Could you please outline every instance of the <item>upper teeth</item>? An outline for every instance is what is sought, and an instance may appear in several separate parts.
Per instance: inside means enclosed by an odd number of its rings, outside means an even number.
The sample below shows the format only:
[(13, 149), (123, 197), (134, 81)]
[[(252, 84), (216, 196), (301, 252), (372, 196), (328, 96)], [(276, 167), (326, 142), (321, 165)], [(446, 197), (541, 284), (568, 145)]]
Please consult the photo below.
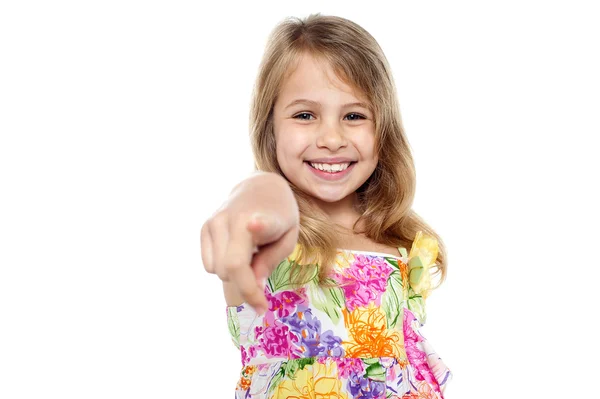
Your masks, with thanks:
[(330, 172), (333, 171), (335, 172), (344, 170), (349, 166), (350, 162), (344, 163), (334, 164), (330, 164), (314, 163), (310, 162), (311, 166), (312, 166), (317, 169)]

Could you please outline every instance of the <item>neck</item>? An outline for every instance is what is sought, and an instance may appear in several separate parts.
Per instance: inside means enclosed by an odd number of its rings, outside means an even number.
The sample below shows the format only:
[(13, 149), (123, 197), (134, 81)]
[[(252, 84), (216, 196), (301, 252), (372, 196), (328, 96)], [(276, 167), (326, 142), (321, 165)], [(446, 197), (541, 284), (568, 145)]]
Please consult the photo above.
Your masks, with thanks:
[[(327, 202), (314, 198), (314, 202), (328, 217), (332, 225), (341, 234), (353, 234), (353, 225), (360, 216), (357, 205), (358, 205), (356, 193), (352, 193), (338, 202)], [(356, 228), (360, 231), (361, 226), (359, 224)]]

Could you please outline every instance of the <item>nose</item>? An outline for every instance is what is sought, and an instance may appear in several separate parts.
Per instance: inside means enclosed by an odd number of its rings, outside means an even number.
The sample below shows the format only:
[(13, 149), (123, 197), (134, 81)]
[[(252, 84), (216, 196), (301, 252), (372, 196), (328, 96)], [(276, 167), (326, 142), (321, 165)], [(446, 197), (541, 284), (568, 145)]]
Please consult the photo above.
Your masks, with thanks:
[(338, 150), (339, 148), (347, 145), (347, 140), (343, 132), (343, 128), (337, 121), (333, 121), (327, 122), (326, 121), (321, 124), (319, 132), (316, 143), (318, 147), (327, 147), (330, 151), (334, 152)]

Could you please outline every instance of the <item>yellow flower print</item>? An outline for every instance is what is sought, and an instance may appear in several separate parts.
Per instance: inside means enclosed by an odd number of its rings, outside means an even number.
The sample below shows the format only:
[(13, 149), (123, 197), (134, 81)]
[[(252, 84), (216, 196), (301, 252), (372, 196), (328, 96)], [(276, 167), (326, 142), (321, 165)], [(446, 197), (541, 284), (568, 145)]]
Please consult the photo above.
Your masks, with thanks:
[(339, 251), (336, 256), (335, 265), (337, 270), (342, 270), (351, 267), (355, 260), (355, 256), (353, 253), (344, 251)]
[(328, 361), (324, 363), (315, 362), (313, 365), (307, 365), (302, 369), (298, 369), (295, 374), (293, 379), (286, 377), (280, 382), (277, 388), (269, 399), (282, 399), (286, 398), (293, 399), (348, 399), (338, 375), (337, 364), (333, 361)]
[(431, 282), (430, 269), (435, 263), (438, 253), (438, 241), (433, 237), (422, 233), (422, 231), (418, 231), (413, 242), (408, 258), (409, 274), (410, 284), (416, 294), (420, 294), (426, 299), (431, 289)]
[(405, 359), (404, 342), (401, 330), (387, 329), (386, 324), (386, 316), (383, 310), (379, 307), (374, 306), (372, 303), (367, 307), (358, 307), (349, 313), (346, 308), (342, 309), (345, 325), (348, 331), (349, 341), (341, 341), (347, 357), (371, 358), (376, 357), (394, 357), (398, 359)]

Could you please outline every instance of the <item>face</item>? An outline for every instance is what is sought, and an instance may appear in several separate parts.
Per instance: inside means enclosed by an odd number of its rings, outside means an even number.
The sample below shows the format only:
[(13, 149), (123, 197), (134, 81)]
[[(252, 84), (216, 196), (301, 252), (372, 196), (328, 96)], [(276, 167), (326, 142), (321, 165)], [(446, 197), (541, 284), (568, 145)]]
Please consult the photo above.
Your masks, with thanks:
[(312, 196), (317, 202), (332, 203), (350, 198), (355, 192), (371, 175), (377, 166), (378, 158), (375, 152), (375, 132), (373, 115), (365, 98), (336, 77), (332, 69), (326, 63), (320, 62), (306, 54), (300, 61), (298, 66), (282, 85), (278, 98), (274, 106), (273, 117), (278, 163), (286, 177), (304, 192)]

